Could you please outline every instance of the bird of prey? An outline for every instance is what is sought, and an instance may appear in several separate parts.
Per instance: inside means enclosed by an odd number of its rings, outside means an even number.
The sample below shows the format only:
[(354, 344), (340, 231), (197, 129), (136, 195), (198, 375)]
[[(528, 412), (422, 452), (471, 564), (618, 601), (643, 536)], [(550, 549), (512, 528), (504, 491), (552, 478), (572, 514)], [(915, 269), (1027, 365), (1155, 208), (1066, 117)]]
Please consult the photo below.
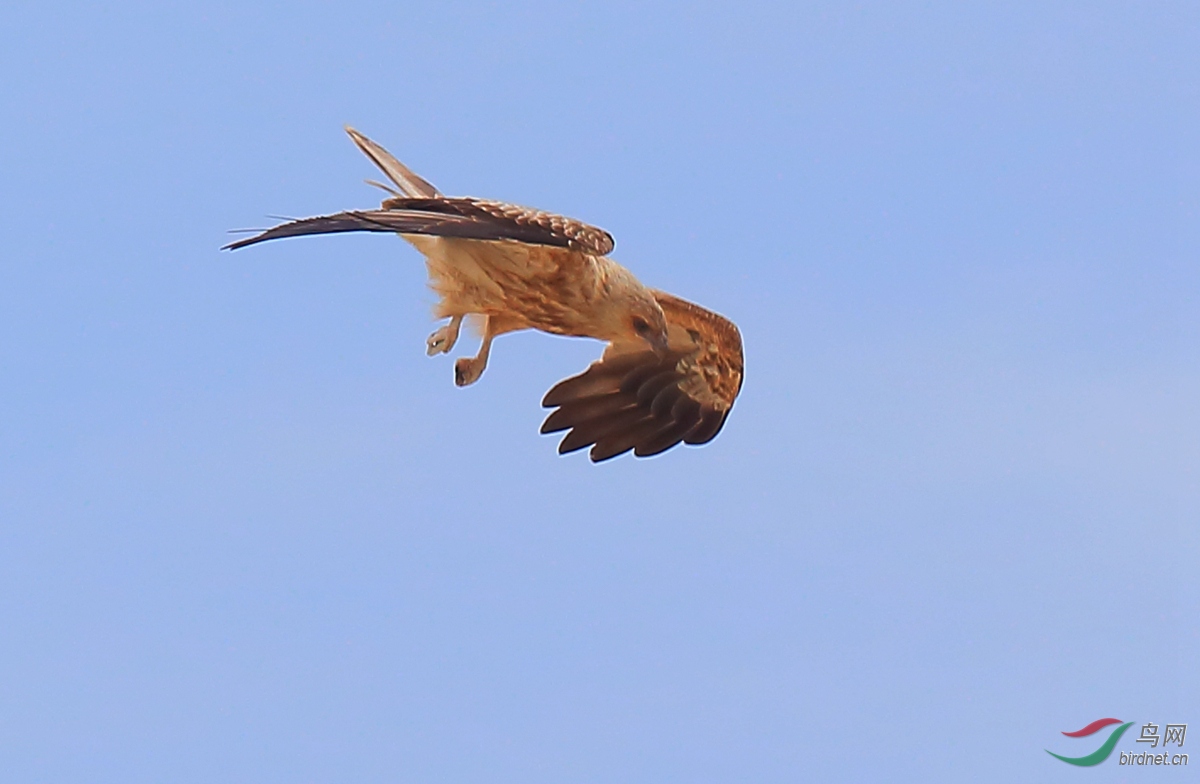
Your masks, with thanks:
[(465, 316), (482, 317), (482, 344), (476, 356), (455, 361), (455, 383), (461, 387), (478, 381), (486, 366), (494, 337), (530, 328), (558, 335), (596, 338), (609, 343), (602, 356), (581, 374), (558, 383), (543, 397), (542, 406), (553, 409), (541, 427), (542, 434), (568, 430), (558, 449), (561, 455), (590, 446), (590, 458), (597, 463), (630, 451), (642, 457), (658, 454), (680, 443), (705, 444), (718, 434), (742, 386), (743, 356), (740, 334), (732, 322), (695, 304), (641, 284), (631, 272), (608, 257), (615, 244), (608, 232), (563, 216), (492, 200), (445, 196), (366, 136), (347, 126), (351, 139), (397, 188), (369, 181), (391, 194), (378, 209), (349, 211), (287, 222), (225, 247), (235, 249), (276, 238), (358, 231), (398, 233), (425, 256), (431, 287), (439, 297), (435, 317), (450, 320), (426, 339), (428, 355), (451, 352)]

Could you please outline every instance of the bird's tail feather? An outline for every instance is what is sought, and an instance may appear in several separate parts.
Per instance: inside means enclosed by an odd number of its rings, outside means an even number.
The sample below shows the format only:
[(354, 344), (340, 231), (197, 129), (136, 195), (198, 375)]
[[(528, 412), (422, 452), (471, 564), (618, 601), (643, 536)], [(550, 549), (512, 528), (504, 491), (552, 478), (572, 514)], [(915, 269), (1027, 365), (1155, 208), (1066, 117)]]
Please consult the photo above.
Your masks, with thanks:
[(406, 167), (385, 149), (350, 126), (346, 126), (345, 130), (362, 152), (400, 189), (403, 194), (413, 198), (433, 198), (441, 195), (433, 185)]

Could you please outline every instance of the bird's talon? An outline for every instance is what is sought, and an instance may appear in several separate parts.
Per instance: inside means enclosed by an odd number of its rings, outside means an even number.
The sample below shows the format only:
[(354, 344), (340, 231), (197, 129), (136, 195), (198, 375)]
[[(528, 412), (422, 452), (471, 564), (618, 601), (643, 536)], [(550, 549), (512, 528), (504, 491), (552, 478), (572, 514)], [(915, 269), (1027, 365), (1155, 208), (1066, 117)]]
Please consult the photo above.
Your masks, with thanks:
[(456, 341), (457, 335), (457, 330), (451, 329), (451, 325), (444, 325), (430, 334), (427, 340), (427, 356), (433, 356), (440, 353), (448, 353), (453, 347)]
[(460, 387), (465, 387), (477, 381), (481, 375), (486, 363), (476, 361), (476, 358), (459, 358), (455, 364), (455, 384)]

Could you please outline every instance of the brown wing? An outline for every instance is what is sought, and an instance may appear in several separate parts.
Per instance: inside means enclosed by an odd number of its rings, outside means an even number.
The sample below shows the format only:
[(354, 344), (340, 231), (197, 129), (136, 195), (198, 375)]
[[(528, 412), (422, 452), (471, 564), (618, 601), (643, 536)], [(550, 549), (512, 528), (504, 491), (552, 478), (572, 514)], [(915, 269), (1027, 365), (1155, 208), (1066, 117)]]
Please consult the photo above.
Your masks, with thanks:
[(644, 345), (612, 346), (583, 373), (558, 383), (544, 396), (543, 407), (556, 407), (541, 426), (542, 433), (570, 430), (559, 444), (560, 455), (590, 446), (590, 458), (596, 463), (632, 450), (639, 458), (658, 454), (681, 443), (705, 444), (718, 434), (741, 388), (744, 365), (741, 338), (736, 326), (724, 317), (666, 293), (654, 291), (669, 324), (671, 353), (663, 358), (645, 349)]
[(481, 240), (511, 240), (525, 243), (569, 248), (598, 256), (608, 255), (614, 247), (613, 237), (605, 231), (566, 217), (502, 202), (470, 198), (399, 198), (386, 199), (379, 210), (351, 211), (288, 222), (267, 230), (255, 236), (229, 244), (224, 248), (232, 250), (269, 240), (287, 237), (360, 231), (426, 235)]

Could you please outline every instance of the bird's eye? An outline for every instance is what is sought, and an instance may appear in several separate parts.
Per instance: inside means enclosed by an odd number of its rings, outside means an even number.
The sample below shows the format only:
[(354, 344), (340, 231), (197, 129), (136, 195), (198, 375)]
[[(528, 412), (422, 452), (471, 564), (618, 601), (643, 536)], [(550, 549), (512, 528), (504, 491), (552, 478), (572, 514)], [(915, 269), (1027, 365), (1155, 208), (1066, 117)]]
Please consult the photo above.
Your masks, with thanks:
[(639, 317), (634, 317), (632, 320), (632, 325), (635, 332), (640, 335), (646, 335), (650, 330), (650, 326), (645, 320)]

